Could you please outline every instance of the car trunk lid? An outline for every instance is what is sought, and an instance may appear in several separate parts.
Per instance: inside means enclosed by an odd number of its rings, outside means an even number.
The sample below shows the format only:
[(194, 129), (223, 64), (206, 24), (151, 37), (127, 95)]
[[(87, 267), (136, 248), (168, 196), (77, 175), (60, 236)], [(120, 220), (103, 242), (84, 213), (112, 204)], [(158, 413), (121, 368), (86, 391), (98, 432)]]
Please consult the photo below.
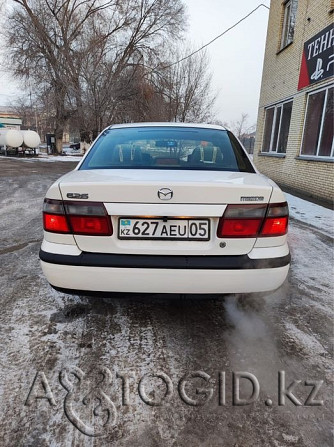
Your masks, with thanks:
[[(207, 204), (252, 203), (256, 202), (267, 203), (271, 195), (272, 187), (265, 177), (252, 173), (215, 171), (139, 170), (127, 170), (94, 170), (72, 171), (60, 179), (60, 189), (64, 200), (68, 200), (72, 194), (88, 194), (89, 201), (97, 201), (107, 203), (158, 203), (162, 205), (167, 204)], [(170, 200), (161, 200), (158, 195), (158, 190), (167, 188), (171, 189), (173, 194)]]
[[(256, 238), (234, 239), (220, 241), (215, 237), (219, 220), (228, 204), (240, 204), (269, 203), (272, 187), (265, 177), (251, 173), (215, 171), (139, 170), (117, 170), (93, 170), (73, 171), (60, 179), (59, 185), (63, 200), (73, 200), (97, 202), (103, 202), (109, 215), (111, 216), (114, 232), (111, 237), (74, 235), (78, 247), (83, 251), (113, 253), (179, 254), (226, 255), (236, 255), (248, 253), (254, 246)], [(176, 241), (170, 245), (170, 241), (146, 240), (122, 240), (118, 238), (119, 217), (134, 217), (132, 216), (197, 217), (209, 217), (211, 224), (211, 235), (209, 241)], [(172, 191), (172, 196), (167, 200), (159, 198), (158, 191), (166, 188)], [(219, 246), (220, 242), (226, 242), (224, 250)]]

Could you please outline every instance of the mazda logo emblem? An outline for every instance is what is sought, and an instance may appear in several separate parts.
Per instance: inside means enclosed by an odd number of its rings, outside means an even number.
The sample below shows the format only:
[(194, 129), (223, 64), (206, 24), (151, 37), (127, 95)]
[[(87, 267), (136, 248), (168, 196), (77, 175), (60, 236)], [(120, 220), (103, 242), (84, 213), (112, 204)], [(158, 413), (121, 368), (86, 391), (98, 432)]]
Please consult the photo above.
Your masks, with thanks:
[(173, 191), (171, 189), (167, 188), (163, 188), (159, 189), (157, 194), (158, 194), (159, 199), (164, 200), (168, 200), (172, 199), (173, 195)]

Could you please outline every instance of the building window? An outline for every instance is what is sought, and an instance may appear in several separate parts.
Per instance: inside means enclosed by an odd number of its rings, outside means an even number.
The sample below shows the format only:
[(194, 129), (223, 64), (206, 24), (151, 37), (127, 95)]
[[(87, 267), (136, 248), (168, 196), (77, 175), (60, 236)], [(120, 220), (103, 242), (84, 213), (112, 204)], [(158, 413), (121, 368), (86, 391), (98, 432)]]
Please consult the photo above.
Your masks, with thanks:
[(333, 97), (334, 87), (330, 87), (328, 88), (308, 95), (307, 107), (301, 152), (301, 156), (332, 157), (334, 148), (333, 141), (334, 104)]
[(330, 3), (330, 7), (329, 14), (332, 14), (334, 11), (334, 0), (331, 0)]
[(286, 153), (286, 150), (288, 138), (293, 101), (288, 101), (266, 109), (264, 136), (262, 148), (262, 152), (271, 153)]
[(298, 0), (289, 0), (284, 3), (283, 8), (283, 24), (281, 40), (281, 50), (293, 41), (295, 27), (297, 7), (298, 5)]

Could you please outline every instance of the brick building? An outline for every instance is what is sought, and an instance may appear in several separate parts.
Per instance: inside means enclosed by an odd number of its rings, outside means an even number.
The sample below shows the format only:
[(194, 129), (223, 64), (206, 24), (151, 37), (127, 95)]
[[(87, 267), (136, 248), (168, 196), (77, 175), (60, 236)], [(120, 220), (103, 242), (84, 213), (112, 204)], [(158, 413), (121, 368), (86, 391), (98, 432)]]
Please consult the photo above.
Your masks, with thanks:
[(273, 179), (280, 185), (294, 191), (329, 202), (333, 201), (334, 185), (333, 103), (334, 32), (333, 27), (334, 0), (271, 0), (258, 118), (256, 139), (254, 153), (254, 162), (259, 170)]

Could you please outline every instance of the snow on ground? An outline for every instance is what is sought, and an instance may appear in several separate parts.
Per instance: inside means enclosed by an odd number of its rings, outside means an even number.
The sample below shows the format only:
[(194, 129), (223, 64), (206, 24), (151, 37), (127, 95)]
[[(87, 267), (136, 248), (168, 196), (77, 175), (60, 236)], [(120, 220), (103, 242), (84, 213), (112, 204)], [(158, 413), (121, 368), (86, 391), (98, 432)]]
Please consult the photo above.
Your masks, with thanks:
[[(1, 165), (12, 164), (11, 169), (0, 169), (4, 193), (0, 199), (1, 262), (0, 291), (2, 310), (0, 316), (0, 404), (3, 420), (0, 424), (3, 445), (102, 446), (115, 442), (118, 446), (143, 445), (220, 445), (222, 438), (227, 445), (258, 445), (307, 447), (332, 445), (330, 437), (332, 400), (330, 382), (332, 375), (331, 344), (333, 315), (331, 262), (333, 251), (328, 231), (334, 212), (287, 194), (292, 218), (288, 235), (292, 258), (290, 274), (282, 288), (263, 297), (229, 297), (206, 300), (185, 298), (173, 300), (161, 297), (112, 298), (103, 300), (73, 297), (53, 291), (48, 285), (40, 269), (38, 255), (42, 232), (41, 213), (43, 198), (49, 184), (66, 171), (67, 165), (60, 162), (45, 166), (36, 159), (6, 158)], [(59, 372), (79, 367), (86, 375), (82, 382), (83, 393), (75, 383), (73, 408), (85, 423), (92, 420), (94, 396), (89, 405), (81, 405), (77, 394), (88, 395), (97, 381), (93, 373), (104, 365), (110, 368), (115, 379), (106, 393), (111, 396), (119, 413), (114, 432), (104, 440), (86, 436), (75, 428), (65, 414), (65, 390), (59, 381)], [(211, 373), (214, 393), (212, 403), (202, 407), (186, 405), (177, 395), (177, 383), (187, 372), (200, 370)], [(260, 401), (252, 407), (234, 407), (231, 402), (232, 394), (231, 371), (251, 371), (261, 382), (261, 399), (271, 395), (273, 407), (269, 408)], [(289, 401), (284, 408), (277, 405), (277, 372), (286, 371), (287, 387), (294, 379), (303, 381), (292, 392), (305, 403), (307, 390), (303, 385), (304, 380), (324, 381), (318, 397), (324, 400), (324, 406), (303, 406), (296, 408)], [(147, 388), (154, 386), (148, 375), (158, 371), (166, 372), (175, 385), (172, 401), (164, 406), (145, 406), (137, 392), (139, 380), (147, 374)], [(57, 406), (52, 407), (47, 399), (34, 398), (33, 405), (24, 405), (37, 371), (44, 372), (54, 394)], [(129, 406), (122, 403), (121, 382), (115, 378), (117, 370), (129, 374)], [(226, 371), (226, 387), (227, 405), (218, 405), (218, 371)], [(59, 161), (73, 161), (70, 156), (58, 156)], [(20, 159), (26, 162), (18, 169)], [(188, 384), (191, 394), (196, 390)]]
[(61, 155), (50, 155), (40, 154), (36, 160), (48, 162), (63, 161), (81, 161), (82, 159), (82, 155), (65, 155), (67, 156)]
[[(40, 161), (45, 162), (56, 162), (60, 161), (65, 162), (72, 162), (76, 161), (78, 162), (82, 160), (82, 155), (78, 154), (79, 155), (55, 155), (39, 154), (38, 157), (30, 157), (24, 158), (26, 157), (19, 158), (15, 157), (11, 157), (11, 160), (23, 161), (28, 162)], [(0, 158), (3, 158), (8, 159), (8, 157), (4, 156), (0, 156)]]
[(318, 340), (313, 336), (304, 332), (299, 329), (293, 324), (289, 322), (285, 322), (286, 329), (296, 338), (297, 338), (300, 344), (304, 349), (306, 354), (311, 355), (317, 354), (322, 355), (326, 354), (326, 350)]
[(304, 223), (315, 227), (325, 234), (329, 235), (334, 238), (334, 211), (326, 208), (305, 200), (299, 198), (290, 194), (285, 193), (289, 206), (289, 212), (291, 217)]
[[(333, 248), (334, 226), (334, 211), (321, 206), (286, 193), (285, 195), (288, 201), (290, 217), (305, 225), (298, 225), (291, 223), (289, 227), (288, 240), (292, 257), (293, 268), (291, 273), (292, 277), (298, 278), (298, 286), (303, 295), (303, 299), (308, 300), (310, 290), (316, 293), (316, 301), (311, 300), (309, 304), (312, 308), (315, 304), (320, 312), (321, 306), (325, 307), (321, 310), (332, 315), (333, 310), (332, 301), (332, 289), (330, 286), (330, 271), (333, 275)], [(318, 239), (319, 232), (323, 235), (322, 241)], [(308, 248), (308, 254), (305, 250), (306, 244)], [(322, 252), (321, 256), (315, 254)], [(320, 249), (320, 243), (323, 247)]]

